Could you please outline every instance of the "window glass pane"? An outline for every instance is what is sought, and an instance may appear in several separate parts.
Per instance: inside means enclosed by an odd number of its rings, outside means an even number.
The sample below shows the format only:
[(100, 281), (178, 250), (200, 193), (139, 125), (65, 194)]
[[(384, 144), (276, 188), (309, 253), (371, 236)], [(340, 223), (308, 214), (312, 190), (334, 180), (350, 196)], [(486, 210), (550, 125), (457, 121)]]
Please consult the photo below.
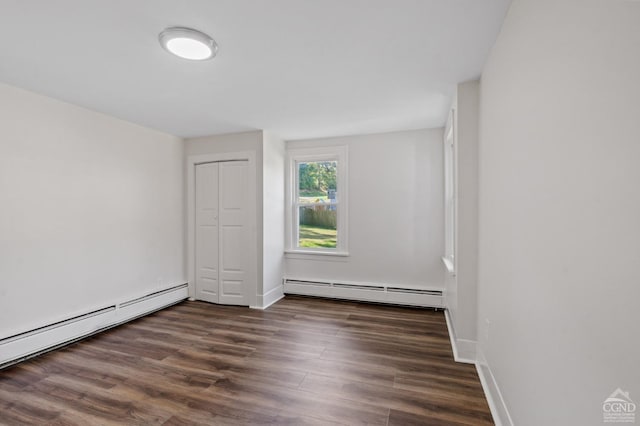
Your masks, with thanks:
[(316, 162), (302, 162), (298, 163), (298, 203), (330, 203), (337, 200), (337, 161), (320, 161)]
[(316, 205), (314, 206), (303, 206), (299, 207), (299, 227), (298, 246), (309, 248), (337, 248), (337, 205)]

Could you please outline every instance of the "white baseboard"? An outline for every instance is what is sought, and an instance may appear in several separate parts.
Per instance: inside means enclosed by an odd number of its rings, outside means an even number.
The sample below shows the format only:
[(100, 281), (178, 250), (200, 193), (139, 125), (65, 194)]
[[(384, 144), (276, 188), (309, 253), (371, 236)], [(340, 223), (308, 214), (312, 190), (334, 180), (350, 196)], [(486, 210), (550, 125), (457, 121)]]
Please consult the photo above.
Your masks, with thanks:
[(258, 297), (258, 301), (259, 305), (255, 306), (250, 306), (250, 308), (255, 309), (265, 309), (267, 308), (281, 299), (284, 298), (283, 288), (282, 285), (278, 285), (277, 287), (269, 291), (263, 295)]
[(473, 340), (457, 338), (454, 326), (448, 308), (445, 311), (445, 317), (455, 361), (461, 363), (476, 364), (476, 350), (477, 342)]
[(187, 284), (182, 284), (103, 308), (82, 315), (5, 338), (0, 341), (0, 368), (27, 358), (39, 353), (44, 352), (88, 336), (174, 304), (187, 298), (188, 294)]
[(476, 367), (494, 422), (498, 426), (513, 426), (513, 422), (506, 405), (501, 392), (483, 353), (480, 347), (477, 347), (476, 355), (477, 357)]
[(498, 426), (513, 426), (513, 423), (497, 383), (480, 347), (476, 341), (457, 338), (449, 310), (445, 310), (445, 317), (455, 361), (463, 363), (475, 364), (477, 372), (495, 424)]

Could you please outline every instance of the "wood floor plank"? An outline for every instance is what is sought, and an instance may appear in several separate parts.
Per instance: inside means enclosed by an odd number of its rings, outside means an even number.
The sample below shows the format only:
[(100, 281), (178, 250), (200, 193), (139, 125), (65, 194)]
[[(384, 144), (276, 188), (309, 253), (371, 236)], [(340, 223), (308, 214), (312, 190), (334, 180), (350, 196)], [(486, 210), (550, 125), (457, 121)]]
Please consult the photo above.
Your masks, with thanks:
[(474, 366), (454, 362), (443, 313), (431, 310), (288, 296), (264, 311), (232, 306), (214, 305), (202, 302), (185, 302), (63, 348), (0, 371), (0, 425), (25, 425), (149, 424), (173, 426), (186, 425), (358, 425), (479, 425), (492, 424), (490, 413)]

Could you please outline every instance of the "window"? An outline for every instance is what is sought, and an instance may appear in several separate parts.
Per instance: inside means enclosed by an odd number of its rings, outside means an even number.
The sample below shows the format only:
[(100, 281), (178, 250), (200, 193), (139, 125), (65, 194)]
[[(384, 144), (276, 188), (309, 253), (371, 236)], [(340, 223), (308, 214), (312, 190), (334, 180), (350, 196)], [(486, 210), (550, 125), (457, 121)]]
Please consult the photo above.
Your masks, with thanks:
[(347, 255), (346, 213), (347, 207), (347, 192), (346, 169), (347, 154), (346, 147), (332, 147), (330, 148), (302, 149), (289, 149), (288, 154), (288, 193), (287, 202), (289, 207), (287, 213), (288, 251), (302, 253)]
[(455, 167), (456, 163), (455, 156), (454, 129), (454, 124), (455, 110), (452, 110), (449, 117), (445, 131), (444, 148), (445, 200), (445, 252), (443, 258), (444, 263), (450, 273), (455, 273), (456, 213), (456, 172)]

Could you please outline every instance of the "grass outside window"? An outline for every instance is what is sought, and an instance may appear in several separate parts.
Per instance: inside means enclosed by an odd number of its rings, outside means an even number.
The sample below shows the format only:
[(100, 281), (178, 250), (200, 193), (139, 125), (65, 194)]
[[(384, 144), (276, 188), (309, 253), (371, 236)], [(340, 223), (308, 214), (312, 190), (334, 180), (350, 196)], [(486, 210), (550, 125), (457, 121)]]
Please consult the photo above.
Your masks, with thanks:
[(338, 230), (307, 225), (299, 225), (299, 246), (307, 248), (337, 248), (337, 231)]

